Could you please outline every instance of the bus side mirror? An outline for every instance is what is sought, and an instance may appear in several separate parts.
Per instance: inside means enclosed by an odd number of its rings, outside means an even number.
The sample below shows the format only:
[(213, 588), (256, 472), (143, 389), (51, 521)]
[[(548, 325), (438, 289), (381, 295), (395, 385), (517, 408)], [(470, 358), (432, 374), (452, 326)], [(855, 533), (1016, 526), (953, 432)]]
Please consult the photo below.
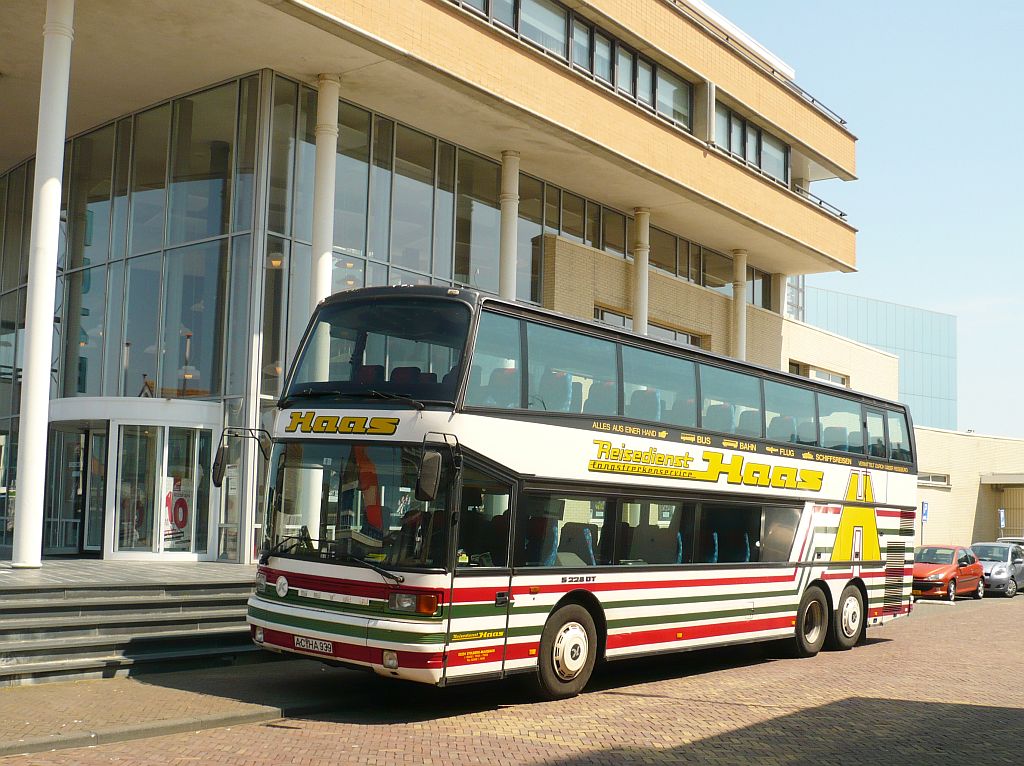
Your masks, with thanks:
[(227, 446), (223, 439), (217, 450), (212, 469), (212, 474), (211, 478), (214, 487), (221, 488), (225, 469), (225, 462)]
[(264, 460), (269, 460), (271, 452), (272, 441), (268, 432), (262, 429), (236, 428), (230, 427), (223, 430), (211, 472), (211, 479), (213, 486), (218, 488), (222, 486), (227, 455), (227, 437), (252, 438), (256, 440)]
[(440, 482), (442, 462), (442, 454), (435, 450), (424, 450), (421, 460), (417, 478), (416, 490), (415, 495), (417, 500), (430, 502), (436, 499)]

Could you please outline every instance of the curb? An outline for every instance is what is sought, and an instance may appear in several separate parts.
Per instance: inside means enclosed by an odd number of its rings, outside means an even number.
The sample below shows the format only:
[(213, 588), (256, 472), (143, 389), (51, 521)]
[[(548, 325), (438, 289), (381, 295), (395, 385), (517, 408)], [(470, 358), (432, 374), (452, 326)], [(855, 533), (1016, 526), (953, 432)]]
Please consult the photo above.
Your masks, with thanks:
[(325, 701), (284, 707), (263, 707), (252, 711), (154, 721), (78, 732), (67, 735), (50, 735), (0, 743), (0, 757), (101, 745), (160, 736), (276, 720), (282, 718), (326, 712), (332, 708), (332, 703)]

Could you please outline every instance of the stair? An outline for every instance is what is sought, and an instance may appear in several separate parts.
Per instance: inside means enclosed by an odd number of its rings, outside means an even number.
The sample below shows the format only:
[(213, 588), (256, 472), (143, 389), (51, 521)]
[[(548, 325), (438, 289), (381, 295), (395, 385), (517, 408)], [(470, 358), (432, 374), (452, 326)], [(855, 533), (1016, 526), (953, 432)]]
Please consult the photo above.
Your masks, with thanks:
[(248, 571), (235, 574), (203, 581), (168, 583), (141, 582), (120, 584), (75, 582), (58, 584), (0, 585), (0, 687), (63, 680), (113, 677), (262, 660), (262, 653), (251, 641), (246, 619), (246, 602), (252, 589)]

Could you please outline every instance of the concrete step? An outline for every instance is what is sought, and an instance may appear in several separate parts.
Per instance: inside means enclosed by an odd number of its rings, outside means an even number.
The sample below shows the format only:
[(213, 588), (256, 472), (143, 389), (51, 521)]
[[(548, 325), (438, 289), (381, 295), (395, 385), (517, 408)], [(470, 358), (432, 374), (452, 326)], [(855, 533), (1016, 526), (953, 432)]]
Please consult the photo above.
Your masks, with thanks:
[(78, 637), (97, 635), (128, 635), (150, 631), (157, 625), (178, 626), (198, 626), (203, 624), (226, 623), (244, 624), (246, 612), (245, 605), (222, 608), (165, 612), (158, 610), (145, 614), (122, 615), (112, 614), (88, 614), (72, 616), (38, 617), (22, 619), (0, 619), (0, 652), (7, 641), (41, 640), (58, 637), (71, 642)]
[(159, 584), (147, 583), (138, 584), (86, 583), (76, 583), (72, 585), (8, 585), (0, 587), (0, 603), (24, 599), (31, 600), (100, 599), (116, 594), (124, 596), (169, 596), (188, 597), (212, 593), (220, 593), (251, 594), (254, 584), (250, 578), (219, 580), (207, 583), (188, 582)]
[(186, 596), (179, 595), (133, 594), (101, 598), (96, 596), (55, 599), (24, 598), (7, 600), (0, 600), (0, 621), (17, 620), (40, 617), (72, 616), (90, 614), (112, 614), (125, 615), (150, 613), (158, 609), (162, 612), (197, 610), (203, 608), (218, 608), (228, 605), (244, 605), (250, 593), (230, 593), (212, 592)]
[(0, 687), (44, 682), (119, 677), (145, 672), (165, 672), (265, 660), (264, 653), (250, 641), (225, 643), (219, 646), (179, 647), (138, 656), (128, 657), (115, 654), (100, 656), (55, 659), (0, 667)]
[(162, 652), (178, 649), (195, 649), (201, 646), (218, 646), (227, 643), (244, 644), (249, 638), (249, 629), (246, 624), (234, 622), (230, 624), (201, 625), (193, 628), (157, 629), (129, 635), (104, 635), (63, 639), (8, 641), (0, 643), (0, 668), (18, 664), (28, 664), (58, 659), (65, 660), (118, 656), (130, 658), (143, 657), (158, 651)]

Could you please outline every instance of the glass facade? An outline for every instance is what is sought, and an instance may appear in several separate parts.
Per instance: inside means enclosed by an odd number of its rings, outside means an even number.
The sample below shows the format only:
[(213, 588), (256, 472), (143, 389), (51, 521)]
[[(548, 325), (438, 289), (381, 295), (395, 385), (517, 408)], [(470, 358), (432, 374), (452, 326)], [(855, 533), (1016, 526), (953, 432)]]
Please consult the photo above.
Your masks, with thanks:
[(909, 406), (915, 425), (955, 430), (957, 426), (957, 379), (956, 316), (807, 286), (804, 290), (804, 322), (896, 355), (899, 359), (899, 400)]
[[(224, 426), (264, 426), (309, 315), (317, 91), (285, 77), (269, 73), (242, 76), (147, 107), (66, 141), (49, 391), (52, 399), (124, 397), (206, 402), (220, 410)], [(456, 285), (498, 291), (501, 163), (347, 101), (338, 102), (332, 291), (395, 283)], [(60, 549), (100, 550), (104, 512), (117, 514), (107, 551), (177, 552), (242, 561), (244, 449), (231, 447), (224, 487), (216, 491), (206, 482), (216, 434), (194, 425), (96, 423), (60, 424), (48, 469), (55, 481), (47, 509)], [(688, 128), (691, 86), (551, 0), (491, 2), (476, 6), (535, 44), (566, 58), (648, 110)], [(12, 540), (33, 169), (30, 159), (0, 174), (0, 548)], [(520, 174), (517, 298), (534, 303), (541, 301), (545, 235), (553, 235), (629, 259), (634, 245), (633, 216), (524, 173)], [(653, 229), (651, 268), (730, 294), (732, 259), (671, 232)], [(769, 275), (751, 269), (751, 301), (767, 307)], [(180, 521), (160, 505), (169, 492), (188, 508), (187, 524), (167, 527)], [(651, 333), (699, 345), (698, 335), (652, 325)], [(86, 520), (72, 532), (64, 517), (81, 512)], [(83, 461), (93, 469), (87, 482), (79, 475)], [(106, 490), (107, 465), (118, 486)]]

